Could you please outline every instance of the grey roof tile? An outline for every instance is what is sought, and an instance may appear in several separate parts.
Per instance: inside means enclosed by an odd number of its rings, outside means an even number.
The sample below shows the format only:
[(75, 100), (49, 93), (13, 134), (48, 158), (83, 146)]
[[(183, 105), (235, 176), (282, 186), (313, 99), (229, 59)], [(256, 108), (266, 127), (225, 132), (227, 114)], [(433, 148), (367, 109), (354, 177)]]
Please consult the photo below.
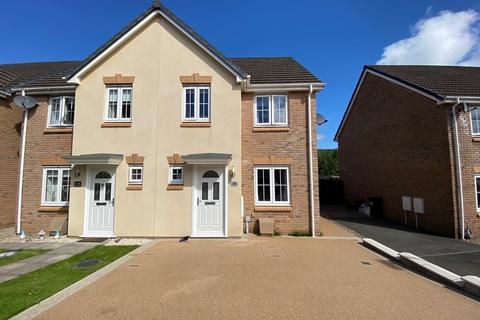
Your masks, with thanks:
[(480, 96), (480, 67), (449, 66), (403, 65), (367, 65), (364, 69), (369, 69), (380, 73), (386, 76), (399, 81), (441, 99), (447, 96)]
[(253, 84), (274, 84), (303, 83), (319, 83), (323, 82), (320, 80), (303, 66), (291, 57), (268, 57), (254, 58), (231, 58), (230, 60), (251, 76), (250, 82)]

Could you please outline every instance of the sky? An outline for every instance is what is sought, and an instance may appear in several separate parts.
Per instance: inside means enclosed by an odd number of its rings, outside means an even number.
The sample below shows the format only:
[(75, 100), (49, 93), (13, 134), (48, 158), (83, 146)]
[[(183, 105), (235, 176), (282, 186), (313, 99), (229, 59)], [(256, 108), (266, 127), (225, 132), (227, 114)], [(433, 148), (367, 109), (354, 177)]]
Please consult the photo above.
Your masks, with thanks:
[[(364, 65), (369, 64), (419, 64), (480, 65), (480, 1), (460, 0), (434, 0), (398, 1), (372, 0), (368, 1), (348, 0), (321, 1), (317, 0), (245, 0), (239, 1), (211, 0), (162, 0), (163, 4), (171, 10), (228, 57), (253, 57), (292, 56), (327, 84), (326, 88), (317, 95), (317, 111), (329, 120), (317, 129), (318, 148), (333, 148), (337, 146), (333, 139)], [(0, 64), (9, 63), (45, 61), (80, 60), (86, 57), (152, 4), (152, 0), (24, 0), (2, 2), (2, 23), (2, 48), (0, 52)]]

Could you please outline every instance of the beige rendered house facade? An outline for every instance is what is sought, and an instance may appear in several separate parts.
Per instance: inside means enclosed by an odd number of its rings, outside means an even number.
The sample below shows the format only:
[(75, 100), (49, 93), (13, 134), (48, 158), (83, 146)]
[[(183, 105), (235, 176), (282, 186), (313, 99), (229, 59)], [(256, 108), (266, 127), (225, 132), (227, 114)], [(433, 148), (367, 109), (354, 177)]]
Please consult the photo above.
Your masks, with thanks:
[[(34, 88), (35, 77), (29, 90), (24, 83), (10, 84), (7, 91), (12, 97), (20, 92), (48, 101), (41, 112), (40, 103), (30, 122), (43, 115), (39, 122), (48, 124), (56, 121), (61, 124), (53, 128), (44, 128), (42, 133), (31, 138), (40, 142), (47, 138), (44, 130), (50, 129), (59, 140), (69, 136), (71, 149), (52, 151), (45, 156), (27, 146), (25, 158), (42, 158), (37, 167), (42, 176), (32, 179), (39, 190), (32, 197), (26, 197), (25, 188), (21, 195), (35, 204), (26, 212), (21, 210), (21, 219), (16, 222), (29, 232), (50, 231), (53, 219), (67, 218), (68, 235), (82, 237), (176, 237), (190, 235), (195, 237), (241, 237), (250, 219), (250, 231), (258, 231), (258, 217), (273, 217), (277, 231), (287, 233), (296, 230), (311, 232), (319, 215), (316, 163), (315, 96), (325, 85), (292, 58), (257, 58), (228, 59), (162, 5), (157, 2), (85, 60), (45, 75), (42, 79), (58, 77), (63, 72), (56, 89)], [(43, 148), (49, 150), (54, 142)]]

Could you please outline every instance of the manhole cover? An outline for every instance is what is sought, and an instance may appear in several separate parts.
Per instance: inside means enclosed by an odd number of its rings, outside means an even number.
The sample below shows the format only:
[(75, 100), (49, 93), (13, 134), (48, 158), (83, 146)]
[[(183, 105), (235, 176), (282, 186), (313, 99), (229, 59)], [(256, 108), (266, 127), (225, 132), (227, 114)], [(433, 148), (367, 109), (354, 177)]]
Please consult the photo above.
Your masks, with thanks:
[(6, 251), (8, 252), (4, 252), (0, 253), (0, 258), (12, 256), (16, 254), (18, 252), (14, 251)]
[(96, 265), (102, 261), (99, 259), (92, 259), (88, 260), (85, 260), (80, 262), (73, 266), (76, 268), (88, 268), (92, 266)]

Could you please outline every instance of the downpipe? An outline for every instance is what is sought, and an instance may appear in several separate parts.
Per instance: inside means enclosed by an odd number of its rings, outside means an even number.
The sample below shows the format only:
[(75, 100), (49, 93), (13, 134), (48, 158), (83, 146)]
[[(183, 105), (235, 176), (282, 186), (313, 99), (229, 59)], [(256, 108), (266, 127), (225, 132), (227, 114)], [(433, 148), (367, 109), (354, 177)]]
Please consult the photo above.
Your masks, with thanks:
[(463, 185), (461, 167), (462, 169), (461, 161), (461, 157), (459, 141), (456, 109), (460, 104), (460, 100), (461, 99), (457, 98), (457, 104), (453, 105), (451, 110), (452, 116), (452, 124), (454, 132), (453, 136), (455, 149), (455, 158), (457, 178), (458, 183), (457, 194), (459, 208), (460, 214), (460, 237), (463, 241), (465, 238), (465, 219), (464, 206)]
[(314, 199), (313, 178), (312, 143), (312, 127), (311, 96), (313, 92), (313, 88), (312, 84), (309, 85), (308, 104), (308, 147), (309, 169), (309, 178), (310, 200), (310, 205), (311, 223), (312, 237), (314, 238), (316, 234), (315, 231), (315, 216)]

